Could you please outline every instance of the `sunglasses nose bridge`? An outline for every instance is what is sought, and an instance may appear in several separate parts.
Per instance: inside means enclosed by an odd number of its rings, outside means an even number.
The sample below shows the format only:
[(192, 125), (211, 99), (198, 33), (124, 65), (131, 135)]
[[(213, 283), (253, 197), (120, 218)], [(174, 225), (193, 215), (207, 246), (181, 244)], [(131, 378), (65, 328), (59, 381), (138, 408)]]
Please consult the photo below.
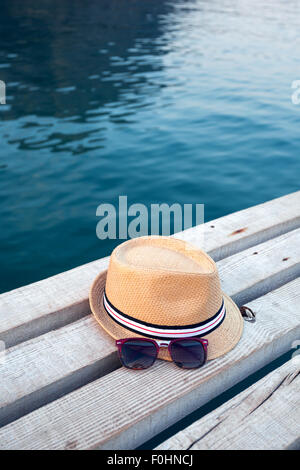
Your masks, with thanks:
[(168, 348), (170, 341), (158, 340), (156, 340), (157, 345), (161, 348)]

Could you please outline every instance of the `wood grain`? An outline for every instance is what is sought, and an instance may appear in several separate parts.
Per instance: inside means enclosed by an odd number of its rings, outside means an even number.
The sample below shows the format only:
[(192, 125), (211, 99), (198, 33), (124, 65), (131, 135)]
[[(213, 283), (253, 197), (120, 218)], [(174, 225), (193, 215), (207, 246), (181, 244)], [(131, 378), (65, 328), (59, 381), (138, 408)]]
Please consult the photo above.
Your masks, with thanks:
[(0, 340), (4, 341), (7, 347), (10, 347), (21, 342), (37, 336), (55, 328), (58, 328), (82, 317), (90, 313), (88, 298), (88, 290), (93, 280), (99, 272), (107, 268), (109, 258), (103, 258), (44, 280), (20, 288), (0, 295)]
[(297, 192), (242, 210), (189, 229), (174, 235), (179, 238), (184, 239), (202, 248), (211, 255), (216, 262), (239, 252), (287, 232), (300, 227), (300, 191)]
[[(65, 394), (115, 369), (119, 366), (115, 344), (111, 337), (105, 333), (92, 316), (88, 316), (59, 329), (52, 331), (7, 350), (5, 363), (0, 368), (0, 381), (3, 385), (0, 392), (0, 425), (4, 425)], [(268, 241), (256, 247), (258, 254), (253, 256), (253, 249), (249, 249), (225, 259), (217, 263), (220, 270), (220, 275), (224, 291), (236, 300), (248, 301), (265, 293), (292, 279), (296, 274), (300, 275), (300, 229), (298, 229)], [(282, 252), (290, 258), (287, 262), (282, 262)]]
[(249, 305), (257, 314), (257, 320), (255, 324), (246, 323), (243, 336), (237, 347), (221, 358), (211, 361), (199, 370), (181, 370), (173, 364), (158, 361), (152, 368), (138, 372), (122, 368), (106, 375), (0, 429), (0, 448), (5, 449), (66, 449), (70, 448), (83, 449), (95, 448), (108, 449), (133, 449), (185, 416), (288, 350), (292, 346), (292, 342), (300, 336), (299, 311), (296, 307), (300, 300), (300, 279), (297, 279), (253, 301)]
[(300, 449), (300, 356), (298, 355), (251, 386), (204, 417), (158, 446), (156, 450), (271, 450)]
[[(5, 341), (7, 348), (51, 330), (60, 327), (83, 317), (89, 313), (88, 298), (88, 291), (94, 277), (108, 266), (108, 257), (87, 264), (38, 282), (4, 294), (0, 295), (0, 340)], [(205, 249), (215, 260), (219, 260), (252, 246), (292, 230), (300, 226), (300, 215), (299, 211), (300, 199), (300, 191), (221, 218), (176, 234), (178, 238), (185, 239)], [(204, 248), (200, 241), (204, 240)]]

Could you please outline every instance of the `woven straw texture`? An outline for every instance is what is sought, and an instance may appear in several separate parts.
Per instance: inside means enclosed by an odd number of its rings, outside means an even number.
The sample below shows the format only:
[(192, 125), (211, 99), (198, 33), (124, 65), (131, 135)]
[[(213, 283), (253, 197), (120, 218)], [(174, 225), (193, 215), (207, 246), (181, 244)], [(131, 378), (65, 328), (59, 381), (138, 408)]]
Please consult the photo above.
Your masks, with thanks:
[[(229, 297), (222, 293), (216, 264), (206, 253), (181, 240), (165, 237), (143, 237), (130, 240), (118, 246), (112, 253), (108, 270), (99, 274), (92, 286), (90, 292), (90, 303), (91, 309), (100, 325), (114, 338), (119, 339), (129, 337), (141, 337), (141, 333), (135, 333), (121, 326), (109, 317), (103, 306), (103, 293), (105, 288), (108, 299), (112, 304), (122, 312), (138, 320), (159, 325), (166, 325), (171, 327), (175, 325), (187, 325), (201, 322), (213, 316), (220, 309), (224, 297), (226, 312), (226, 318), (219, 327), (204, 337), (209, 341), (208, 350), (208, 360), (221, 356), (233, 348), (240, 339), (243, 329), (243, 321), (239, 309)], [(171, 360), (166, 349), (160, 349), (159, 358), (166, 360)]]

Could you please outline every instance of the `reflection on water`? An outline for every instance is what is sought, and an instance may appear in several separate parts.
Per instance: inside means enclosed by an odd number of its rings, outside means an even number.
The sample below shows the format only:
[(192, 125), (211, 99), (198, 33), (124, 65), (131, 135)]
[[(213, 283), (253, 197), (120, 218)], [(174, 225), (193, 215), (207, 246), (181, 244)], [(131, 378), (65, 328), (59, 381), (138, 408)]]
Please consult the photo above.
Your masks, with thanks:
[(116, 124), (130, 124), (130, 117), (135, 115), (136, 110), (148, 105), (147, 95), (159, 92), (161, 85), (151, 73), (160, 71), (162, 67), (161, 53), (154, 43), (160, 32), (157, 17), (167, 11), (164, 2), (114, 1), (100, 1), (77, 2), (76, 7), (68, 1), (43, 1), (38, 9), (36, 3), (12, 2), (5, 2), (2, 29), (3, 47), (1, 52), (2, 66), (7, 68), (4, 74), (9, 90), (9, 103), (4, 116), (5, 121), (20, 119), (18, 133), (9, 135), (8, 143), (19, 143), (21, 150), (33, 150), (47, 148), (53, 151), (69, 151), (73, 154), (82, 153), (92, 149), (103, 148), (108, 122)]
[(100, 0), (59, 0), (22, 1), (1, 0), (0, 79), (7, 84), (6, 105), (0, 105), (1, 133), (0, 170), (1, 263), (3, 276), (0, 287), (2, 292), (108, 254), (115, 243), (96, 239), (96, 207), (103, 202), (117, 203), (118, 195), (127, 194), (130, 202), (204, 203), (207, 220), (298, 189), (299, 171), (299, 108), (291, 103), (291, 81), (299, 79), (298, 52), (300, 18), (298, 2), (246, 0)]

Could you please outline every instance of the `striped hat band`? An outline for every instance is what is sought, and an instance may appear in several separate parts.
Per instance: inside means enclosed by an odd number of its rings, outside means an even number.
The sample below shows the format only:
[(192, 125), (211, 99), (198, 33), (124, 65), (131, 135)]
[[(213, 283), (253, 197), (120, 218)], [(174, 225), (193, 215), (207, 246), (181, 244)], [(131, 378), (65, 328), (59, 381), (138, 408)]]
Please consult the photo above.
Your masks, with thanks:
[(153, 324), (141, 321), (126, 314), (117, 309), (108, 299), (104, 291), (103, 299), (103, 303), (105, 310), (111, 319), (113, 320), (121, 326), (136, 333), (138, 333), (144, 336), (159, 339), (185, 338), (192, 337), (200, 337), (204, 336), (218, 328), (224, 320), (226, 315), (225, 305), (224, 304), (224, 299), (220, 308), (213, 316), (202, 322), (196, 324), (179, 326), (169, 326)]

